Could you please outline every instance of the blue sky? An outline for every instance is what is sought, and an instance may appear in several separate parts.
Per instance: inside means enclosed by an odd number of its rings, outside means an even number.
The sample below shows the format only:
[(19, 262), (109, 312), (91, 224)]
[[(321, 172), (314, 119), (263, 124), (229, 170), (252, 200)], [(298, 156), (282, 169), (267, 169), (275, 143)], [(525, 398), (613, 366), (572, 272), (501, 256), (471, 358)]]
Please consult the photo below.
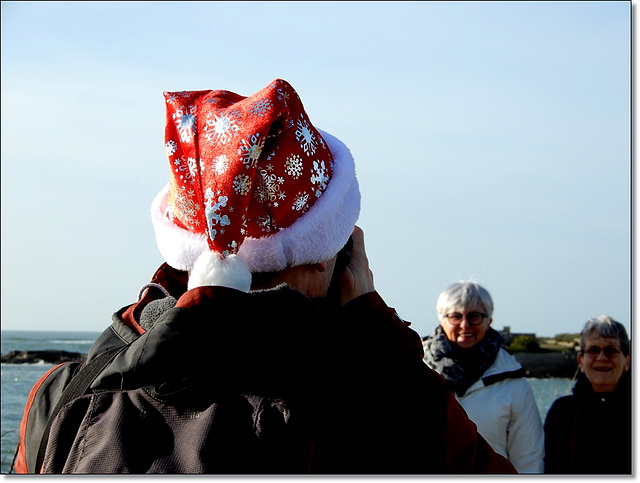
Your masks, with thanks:
[(436, 326), (436, 296), (451, 282), (472, 278), (487, 288), (495, 299), (494, 327), (547, 335), (579, 331), (589, 317), (607, 313), (630, 328), (631, 283), (630, 2), (542, 2), (2, 2), (1, 284), (3, 329), (103, 330), (115, 310), (130, 303), (161, 263), (149, 215), (150, 202), (168, 179), (168, 164), (163, 150), (164, 90), (225, 89), (249, 96), (278, 77), (288, 80), (299, 93), (313, 124), (345, 141), (354, 155), (363, 198), (361, 220), (378, 291), (424, 337)]

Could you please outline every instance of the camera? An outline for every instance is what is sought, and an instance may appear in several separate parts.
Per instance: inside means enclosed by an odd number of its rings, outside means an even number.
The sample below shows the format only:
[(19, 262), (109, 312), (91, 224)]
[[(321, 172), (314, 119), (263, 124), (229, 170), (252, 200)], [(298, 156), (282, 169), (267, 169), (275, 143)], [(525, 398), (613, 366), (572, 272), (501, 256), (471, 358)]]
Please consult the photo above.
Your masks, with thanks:
[(339, 301), (340, 287), (340, 279), (342, 274), (349, 264), (351, 252), (353, 247), (353, 241), (350, 235), (346, 245), (337, 253), (336, 261), (329, 288), (327, 293), (327, 297), (332, 299), (337, 302)]

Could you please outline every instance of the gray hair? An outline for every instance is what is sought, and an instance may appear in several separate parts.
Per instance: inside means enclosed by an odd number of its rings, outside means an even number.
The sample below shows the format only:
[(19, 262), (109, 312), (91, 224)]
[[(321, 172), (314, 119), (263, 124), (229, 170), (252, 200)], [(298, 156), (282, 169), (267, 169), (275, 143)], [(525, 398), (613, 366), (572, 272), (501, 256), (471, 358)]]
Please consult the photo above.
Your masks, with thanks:
[(586, 339), (594, 334), (597, 336), (604, 338), (617, 338), (620, 342), (620, 348), (624, 356), (628, 356), (630, 349), (630, 345), (628, 336), (624, 326), (610, 317), (605, 315), (602, 315), (596, 318), (590, 318), (586, 323), (580, 334), (580, 351), (583, 352), (586, 347)]
[(470, 281), (460, 281), (450, 285), (439, 295), (436, 306), (438, 320), (442, 320), (443, 317), (452, 310), (462, 310), (480, 305), (491, 320), (494, 308), (492, 299), (488, 291), (477, 283)]

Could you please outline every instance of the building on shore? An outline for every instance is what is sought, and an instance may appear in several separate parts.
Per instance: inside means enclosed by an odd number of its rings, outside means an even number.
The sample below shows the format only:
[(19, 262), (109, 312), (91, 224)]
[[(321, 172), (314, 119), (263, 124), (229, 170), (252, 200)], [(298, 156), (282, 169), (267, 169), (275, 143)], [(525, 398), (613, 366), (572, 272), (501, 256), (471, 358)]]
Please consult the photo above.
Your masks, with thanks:
[(498, 331), (505, 340), (504, 346), (508, 346), (512, 342), (515, 337), (520, 336), (526, 336), (534, 338), (538, 338), (535, 333), (515, 333), (511, 332), (510, 326), (503, 326), (502, 330)]

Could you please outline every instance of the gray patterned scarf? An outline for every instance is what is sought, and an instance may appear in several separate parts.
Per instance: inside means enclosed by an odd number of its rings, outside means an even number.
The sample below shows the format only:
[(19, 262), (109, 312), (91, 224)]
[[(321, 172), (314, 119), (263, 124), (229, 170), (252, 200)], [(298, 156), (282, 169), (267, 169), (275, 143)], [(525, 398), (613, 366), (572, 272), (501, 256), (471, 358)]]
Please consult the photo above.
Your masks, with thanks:
[(469, 387), (480, 378), (485, 371), (493, 364), (499, 350), (504, 341), (503, 337), (491, 327), (487, 330), (483, 339), (476, 345), (468, 349), (462, 349), (448, 340), (441, 326), (437, 326), (431, 335), (423, 341), (423, 345), (425, 354), (424, 359), (428, 366), (442, 375), (451, 389), (460, 397), (464, 396)]

